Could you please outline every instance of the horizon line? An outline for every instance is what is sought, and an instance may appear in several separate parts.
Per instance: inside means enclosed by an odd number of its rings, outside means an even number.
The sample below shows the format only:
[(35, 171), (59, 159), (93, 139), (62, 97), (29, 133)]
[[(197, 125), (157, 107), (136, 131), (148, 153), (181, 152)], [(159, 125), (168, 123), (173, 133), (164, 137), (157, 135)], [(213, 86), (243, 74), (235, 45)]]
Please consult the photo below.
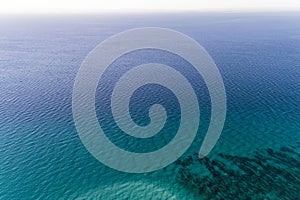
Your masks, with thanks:
[(16, 12), (2, 12), (1, 11), (0, 16), (7, 15), (58, 15), (89, 14), (93, 15), (102, 14), (152, 14), (185, 13), (189, 12), (196, 13), (251, 13), (274, 13), (293, 12), (291, 13), (299, 12), (300, 15), (300, 7), (296, 7), (292, 9), (291, 8), (287, 9), (272, 9), (268, 8), (252, 9), (200, 9), (126, 9), (128, 10), (120, 9), (104, 9), (82, 10), (58, 10), (38, 11), (30, 12), (26, 11)]

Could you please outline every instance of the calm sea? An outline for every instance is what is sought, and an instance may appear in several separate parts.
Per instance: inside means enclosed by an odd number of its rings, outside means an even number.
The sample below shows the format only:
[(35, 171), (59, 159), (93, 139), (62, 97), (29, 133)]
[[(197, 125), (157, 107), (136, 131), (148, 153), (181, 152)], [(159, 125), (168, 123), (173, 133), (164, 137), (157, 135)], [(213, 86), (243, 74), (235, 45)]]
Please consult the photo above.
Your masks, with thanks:
[[(212, 13), (200, 14), (176, 13), (172, 14), (72, 16), (2, 16), (0, 20), (0, 199), (190, 199), (299, 199), (300, 195), (300, 47), (300, 13), (250, 13), (246, 14), (230, 13)], [(227, 96), (227, 117), (221, 137), (212, 152), (205, 158), (200, 160), (197, 155), (201, 143), (209, 125), (210, 108), (207, 90), (201, 79), (192, 79), (193, 83), (203, 87), (197, 94), (200, 100), (201, 116), (199, 129), (196, 139), (188, 150), (179, 160), (165, 168), (154, 172), (142, 174), (132, 174), (116, 171), (100, 163), (86, 150), (78, 136), (72, 116), (72, 93), (74, 81), (80, 65), (89, 52), (99, 43), (108, 37), (128, 29), (148, 26), (169, 28), (179, 31), (195, 39), (204, 47), (214, 60), (223, 78)], [(125, 138), (112, 135), (110, 139), (124, 149), (142, 152), (154, 148), (151, 143), (139, 142), (133, 143)], [(171, 121), (162, 141), (173, 139), (172, 132), (178, 126)], [(138, 52), (135, 56), (140, 59), (145, 55), (157, 56), (155, 52)], [(116, 125), (107, 123), (107, 130), (117, 131)], [(110, 117), (105, 115), (97, 115), (100, 122)], [(172, 63), (171, 55), (165, 54), (165, 59)], [(141, 99), (137, 98), (133, 101), (142, 107)], [(147, 123), (148, 118), (144, 116), (139, 123)], [(175, 119), (178, 114), (176, 108), (172, 108)], [(165, 144), (157, 140), (159, 149)]]

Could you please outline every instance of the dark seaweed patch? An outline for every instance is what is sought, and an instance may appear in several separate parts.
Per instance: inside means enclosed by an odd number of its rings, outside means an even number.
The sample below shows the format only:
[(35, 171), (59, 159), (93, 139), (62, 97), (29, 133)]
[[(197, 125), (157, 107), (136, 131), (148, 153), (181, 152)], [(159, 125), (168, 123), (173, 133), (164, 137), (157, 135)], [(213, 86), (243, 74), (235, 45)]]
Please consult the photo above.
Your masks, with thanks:
[[(257, 152), (250, 157), (246, 157), (234, 155), (220, 154), (218, 159), (210, 159), (206, 157), (200, 160), (196, 153), (192, 156), (177, 161), (176, 163), (177, 169), (176, 178), (185, 188), (198, 195), (207, 199), (275, 199), (300, 200), (300, 168), (299, 153), (288, 147), (282, 147), (277, 151), (270, 149)], [(207, 169), (210, 174), (196, 173), (194, 172), (196, 167), (200, 168), (203, 167)]]

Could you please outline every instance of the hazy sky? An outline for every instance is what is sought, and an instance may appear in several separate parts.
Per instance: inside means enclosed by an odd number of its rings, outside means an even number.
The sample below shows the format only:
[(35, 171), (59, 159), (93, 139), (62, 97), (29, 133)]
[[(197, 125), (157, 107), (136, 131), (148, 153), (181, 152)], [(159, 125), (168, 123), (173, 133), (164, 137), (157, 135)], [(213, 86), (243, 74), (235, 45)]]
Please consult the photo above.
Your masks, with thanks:
[(300, 11), (300, 0), (0, 0), (0, 13), (56, 13), (89, 12), (98, 12), (96, 11), (105, 12), (114, 11), (118, 12), (137, 11), (160, 11), (165, 10), (176, 11), (184, 10), (207, 11), (265, 11), (263, 10), (272, 11), (277, 11), (296, 10)]

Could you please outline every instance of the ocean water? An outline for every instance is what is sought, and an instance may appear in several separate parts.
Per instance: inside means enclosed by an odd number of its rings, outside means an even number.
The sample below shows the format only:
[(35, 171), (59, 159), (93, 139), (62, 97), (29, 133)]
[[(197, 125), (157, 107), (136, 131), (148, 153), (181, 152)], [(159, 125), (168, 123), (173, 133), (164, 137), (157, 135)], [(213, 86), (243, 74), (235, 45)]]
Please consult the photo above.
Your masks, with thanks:
[[(300, 193), (300, 38), (300, 13), (202, 13), (176, 13), (170, 14), (74, 16), (36, 16), (14, 17), (3, 16), (0, 20), (0, 199), (299, 199)], [(201, 113), (199, 130), (197, 136), (189, 149), (179, 160), (163, 169), (151, 173), (133, 174), (116, 171), (104, 165), (94, 158), (84, 147), (77, 133), (72, 114), (72, 94), (74, 81), (80, 65), (89, 52), (99, 43), (108, 37), (128, 29), (148, 26), (170, 28), (184, 33), (198, 41), (212, 57), (221, 73), (226, 90), (227, 100), (227, 116), (222, 134), (217, 144), (206, 158), (200, 160), (197, 154), (209, 124), (210, 114), (210, 101), (208, 92), (201, 77), (194, 77), (192, 73), (186, 72), (194, 85), (201, 86), (197, 94), (200, 104)], [(137, 140), (117, 135), (118, 127), (110, 121), (111, 115), (100, 115), (106, 102), (100, 98), (102, 90), (98, 88), (96, 95), (97, 100), (96, 105), (99, 123), (104, 123), (111, 134), (110, 139), (123, 149), (139, 152), (149, 151), (161, 148), (171, 140), (178, 127), (178, 106), (169, 92), (157, 86), (152, 90), (146, 87), (138, 91), (132, 101), (134, 116), (136, 123), (142, 125), (149, 123), (147, 116), (138, 114), (139, 110), (145, 110), (148, 104), (142, 102), (155, 101), (155, 91), (161, 91), (162, 96), (168, 96), (166, 104), (169, 108), (171, 116), (166, 128), (154, 141), (155, 145), (148, 141)], [(137, 52), (130, 60), (156, 58), (158, 52), (145, 51)], [(172, 64), (172, 55), (166, 54), (162, 57)], [(106, 76), (109, 82), (116, 77)], [(143, 99), (138, 96), (147, 94)], [(112, 71), (117, 74), (122, 72)]]

